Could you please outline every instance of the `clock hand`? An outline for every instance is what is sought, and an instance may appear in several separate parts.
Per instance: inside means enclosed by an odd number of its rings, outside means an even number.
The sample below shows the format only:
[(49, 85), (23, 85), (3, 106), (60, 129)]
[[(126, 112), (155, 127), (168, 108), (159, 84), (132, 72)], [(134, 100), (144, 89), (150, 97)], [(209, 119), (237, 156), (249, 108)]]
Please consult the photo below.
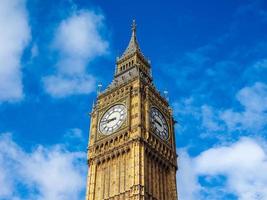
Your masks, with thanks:
[(111, 122), (112, 121), (116, 120), (116, 117), (115, 117), (111, 119), (109, 119), (107, 123)]
[(155, 120), (156, 123), (161, 127), (162, 127), (162, 124), (157, 120)]
[(105, 121), (101, 121), (100, 123), (107, 123), (108, 120), (103, 120)]
[(100, 123), (108, 123), (117, 119), (116, 118), (115, 116), (114, 118), (103, 121)]

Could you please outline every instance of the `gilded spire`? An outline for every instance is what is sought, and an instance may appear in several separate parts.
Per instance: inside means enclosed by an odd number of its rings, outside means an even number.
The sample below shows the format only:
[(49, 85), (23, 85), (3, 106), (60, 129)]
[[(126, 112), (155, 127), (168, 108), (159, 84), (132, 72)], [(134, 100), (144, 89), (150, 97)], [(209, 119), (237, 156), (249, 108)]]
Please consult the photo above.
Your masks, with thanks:
[(130, 41), (128, 45), (128, 46), (124, 52), (121, 57), (122, 58), (133, 53), (138, 51), (141, 52), (140, 49), (139, 45), (137, 41), (136, 32), (136, 24), (135, 20), (133, 20), (132, 27), (132, 33)]

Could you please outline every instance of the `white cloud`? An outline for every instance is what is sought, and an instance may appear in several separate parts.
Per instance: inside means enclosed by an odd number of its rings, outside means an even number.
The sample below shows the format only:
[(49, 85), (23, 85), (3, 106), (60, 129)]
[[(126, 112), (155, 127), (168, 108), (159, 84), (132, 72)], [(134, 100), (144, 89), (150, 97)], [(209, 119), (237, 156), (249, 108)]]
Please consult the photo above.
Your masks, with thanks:
[(14, 142), (9, 134), (1, 134), (0, 137), (0, 195), (0, 199), (25, 199), (20, 192), (21, 186), (27, 191), (27, 195), (26, 199), (43, 200), (76, 200), (83, 198), (84, 192), (86, 173), (85, 174), (86, 166), (84, 159), (86, 157), (85, 153), (79, 152), (68, 152), (60, 145), (56, 145), (52, 147), (48, 148), (40, 145), (31, 152), (27, 152), (24, 150)]
[(83, 137), (82, 130), (78, 128), (73, 128), (69, 130), (68, 131), (64, 136), (66, 138), (70, 138), (83, 139)]
[[(174, 115), (175, 115), (180, 119), (181, 119), (185, 116), (190, 116), (198, 120), (202, 117), (201, 114), (199, 107), (195, 106), (195, 99), (192, 97), (188, 98), (186, 98), (178, 102), (176, 102), (173, 104), (174, 110)], [(179, 122), (178, 123), (179, 125)]]
[(179, 169), (177, 175), (177, 186), (179, 196), (181, 200), (193, 200), (198, 198), (198, 193), (201, 189), (199, 184), (197, 181), (197, 176), (195, 170), (193, 161), (189, 156), (185, 150), (180, 150), (179, 153), (179, 163), (178, 161)]
[(192, 124), (194, 124), (194, 127), (200, 131), (201, 133), (198, 135), (203, 138), (212, 137), (222, 138), (222, 132), (225, 136), (224, 129), (225, 131), (225, 126), (220, 119), (218, 110), (217, 110), (210, 106), (206, 104), (205, 104), (201, 106), (197, 106), (197, 101), (192, 97), (180, 101), (180, 103), (174, 103), (173, 107), (174, 105), (175, 114), (178, 120), (178, 127), (176, 124), (177, 132), (180, 133), (184, 131), (192, 131)]
[(39, 55), (39, 49), (36, 43), (32, 45), (34, 46), (31, 47), (31, 59), (33, 59)]
[[(228, 135), (235, 131), (246, 132), (250, 134), (253, 133), (261, 134), (263, 129), (267, 126), (267, 85), (261, 82), (255, 82), (252, 86), (248, 86), (241, 89), (235, 95), (236, 99), (236, 103), (234, 108), (222, 109), (217, 108), (204, 104), (201, 106), (197, 106), (195, 101), (193, 97), (186, 99), (180, 103), (173, 104), (176, 111), (175, 113), (177, 117), (182, 119), (182, 120), (186, 119), (185, 125), (181, 123), (179, 128), (185, 128), (188, 118), (196, 123), (196, 127), (202, 132), (200, 135), (202, 137), (215, 137), (223, 139)], [(202, 126), (198, 126), (199, 123)], [(215, 135), (214, 133), (218, 133)]]
[(86, 63), (89, 62), (96, 57), (106, 53), (107, 47), (108, 46), (107, 42), (102, 39), (99, 31), (102, 26), (103, 16), (94, 13), (89, 11), (84, 11), (77, 13), (62, 22), (57, 29), (54, 43), (54, 47), (59, 50), (62, 57), (62, 60), (58, 63), (60, 72), (64, 73), (69, 74), (84, 72)]
[(231, 130), (253, 130), (257, 131), (263, 128), (267, 125), (267, 113), (266, 115), (267, 107), (267, 86), (263, 83), (258, 82), (250, 87), (245, 87), (238, 92), (236, 96), (237, 99), (240, 103), (243, 106), (244, 110), (239, 112), (232, 110), (234, 109), (229, 109), (222, 112), (220, 118), (226, 123), (227, 127)]
[(195, 159), (196, 164), (196, 168), (199, 174), (210, 175), (223, 175), (227, 176), (227, 188), (230, 192), (234, 192), (238, 196), (240, 200), (246, 200), (251, 199), (260, 200), (267, 199), (267, 156), (265, 151), (264, 153), (263, 147), (253, 140), (248, 138), (244, 138), (236, 143), (230, 146), (213, 148), (208, 150), (204, 152)]
[(21, 69), (21, 57), (24, 49), (27, 45), (29, 41), (31, 36), (30, 29), (28, 22), (27, 12), (25, 6), (25, 0), (1, 0), (0, 3), (0, 53), (0, 101), (15, 101), (23, 99), (23, 89)]
[(57, 76), (52, 75), (44, 78), (44, 84), (47, 92), (54, 97), (59, 97), (57, 98), (64, 97), (69, 95), (78, 94), (86, 94), (92, 92), (94, 89), (95, 84), (95, 80), (93, 76), (85, 74), (85, 75), (80, 74), (82, 75), (75, 76), (71, 76), (55, 75)]
[(92, 92), (95, 85), (95, 78), (87, 73), (87, 64), (97, 57), (107, 53), (108, 43), (101, 36), (101, 31), (103, 27), (103, 16), (90, 11), (82, 11), (75, 13), (67, 19), (61, 22), (55, 33), (55, 38), (53, 43), (53, 47), (59, 54), (59, 60), (56, 66), (56, 74), (43, 78), (45, 89), (52, 97), (63, 97), (75, 94), (86, 94)]
[(219, 126), (218, 119), (216, 113), (216, 111), (211, 107), (207, 105), (203, 105), (201, 108), (202, 122), (202, 126), (208, 131), (218, 131), (223, 129), (223, 128), (220, 124)]
[(261, 112), (266, 110), (267, 108), (267, 103), (266, 105), (267, 97), (267, 87), (265, 84), (258, 82), (256, 82), (253, 86), (249, 87), (246, 87), (240, 90), (237, 95), (237, 98), (242, 105), (246, 108), (246, 110), (254, 112)]
[(62, 141), (64, 141), (65, 146), (69, 149), (73, 151), (78, 151), (83, 149), (86, 144), (87, 146), (87, 141), (85, 140), (84, 139), (83, 131), (81, 129), (77, 128), (71, 128), (65, 133), (62, 139)]
[[(192, 192), (197, 196), (188, 198), (188, 189), (184, 189), (182, 184), (180, 188), (181, 200), (194, 199), (205, 199), (202, 192), (205, 191), (205, 195), (210, 195), (209, 198), (216, 199), (214, 196), (223, 195), (218, 193), (219, 192), (231, 193), (237, 196), (241, 200), (263, 200), (267, 199), (267, 154), (264, 150), (264, 145), (260, 144), (251, 138), (242, 138), (238, 141), (228, 146), (221, 146), (209, 149), (203, 152), (198, 157), (191, 158), (182, 154), (181, 162), (186, 161), (180, 165), (188, 167), (181, 167), (180, 178), (186, 179), (190, 180), (189, 185), (192, 185)], [(226, 184), (224, 185), (213, 187), (207, 187), (199, 182), (196, 182), (200, 176), (206, 176), (211, 179), (221, 175), (226, 177)], [(191, 173), (188, 172), (184, 173), (184, 170), (191, 170)], [(183, 190), (186, 190), (186, 194)]]

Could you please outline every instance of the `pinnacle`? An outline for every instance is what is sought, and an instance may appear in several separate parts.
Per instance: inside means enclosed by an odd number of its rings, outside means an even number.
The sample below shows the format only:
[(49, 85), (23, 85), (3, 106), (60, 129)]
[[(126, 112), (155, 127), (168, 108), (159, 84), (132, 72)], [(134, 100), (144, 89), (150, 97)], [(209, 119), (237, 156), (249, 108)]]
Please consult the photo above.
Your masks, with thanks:
[(132, 33), (130, 41), (126, 49), (122, 55), (121, 58), (123, 58), (135, 52), (141, 52), (139, 45), (137, 41), (136, 32), (136, 24), (135, 20), (133, 20), (132, 29)]

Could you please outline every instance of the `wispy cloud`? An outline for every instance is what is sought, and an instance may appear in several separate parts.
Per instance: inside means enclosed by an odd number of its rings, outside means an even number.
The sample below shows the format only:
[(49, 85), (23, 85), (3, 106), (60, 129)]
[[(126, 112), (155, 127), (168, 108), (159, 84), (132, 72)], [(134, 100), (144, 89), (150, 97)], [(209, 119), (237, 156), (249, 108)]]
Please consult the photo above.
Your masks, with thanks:
[(3, 133), (0, 136), (0, 186), (0, 199), (6, 199), (53, 200), (76, 200), (80, 199), (84, 196), (84, 192), (86, 172), (86, 165), (84, 160), (86, 156), (84, 152), (68, 152), (63, 145), (56, 145), (49, 147), (45, 147), (41, 145), (38, 146), (30, 152), (26, 151), (12, 140), (11, 134)]
[(267, 59), (264, 59), (260, 60), (254, 64), (254, 67), (257, 69), (266, 69), (267, 67)]
[(242, 88), (237, 94), (236, 97), (238, 101), (243, 107), (243, 111), (235, 111), (232, 109), (228, 109), (224, 111), (220, 114), (220, 118), (225, 122), (229, 130), (239, 130), (257, 132), (262, 129), (267, 125), (267, 113), (266, 115), (267, 107), (267, 85), (260, 82), (258, 82), (251, 86)]
[(57, 75), (52, 75), (44, 78), (44, 83), (46, 91), (52, 96), (58, 98), (60, 98), (76, 94), (86, 94), (90, 93), (94, 90), (95, 86), (95, 79), (92, 75), (86, 74), (82, 74), (71, 76), (66, 76), (59, 74), (55, 74)]
[(224, 108), (208, 105), (210, 104), (202, 104), (193, 97), (188, 98), (174, 104), (175, 115), (178, 121), (177, 132), (180, 137), (186, 137), (183, 139), (190, 139), (187, 137), (193, 137), (193, 139), (215, 139), (219, 142), (238, 139), (241, 135), (258, 136), (265, 137), (265, 129), (267, 126), (267, 108), (266, 104), (267, 100), (267, 85), (261, 82), (257, 82), (253, 84), (242, 88), (236, 92), (235, 97), (231, 106)]
[(0, 102), (9, 101), (17, 101), (22, 99), (24, 95), (23, 90), (21, 66), (21, 59), (23, 51), (27, 45), (31, 37), (31, 31), (29, 25), (28, 18), (28, 14), (26, 8), (26, 2), (23, 0), (1, 0), (0, 3), (0, 67)]
[(60, 23), (55, 33), (54, 41), (52, 45), (59, 55), (59, 59), (56, 65), (56, 70), (55, 74), (48, 76), (43, 79), (44, 83), (44, 87), (47, 93), (54, 97), (63, 97), (76, 94), (87, 94), (93, 91), (95, 84), (95, 79), (92, 75), (88, 74), (87, 65), (97, 57), (107, 53), (108, 43), (101, 35), (101, 31), (103, 31), (103, 22), (104, 18), (102, 14), (97, 14), (92, 11), (86, 10), (77, 11), (71, 16)]
[(218, 119), (216, 114), (213, 108), (207, 105), (202, 105), (204, 106), (201, 106), (202, 125), (202, 127), (208, 131), (219, 131), (224, 129), (222, 125), (218, 122)]

